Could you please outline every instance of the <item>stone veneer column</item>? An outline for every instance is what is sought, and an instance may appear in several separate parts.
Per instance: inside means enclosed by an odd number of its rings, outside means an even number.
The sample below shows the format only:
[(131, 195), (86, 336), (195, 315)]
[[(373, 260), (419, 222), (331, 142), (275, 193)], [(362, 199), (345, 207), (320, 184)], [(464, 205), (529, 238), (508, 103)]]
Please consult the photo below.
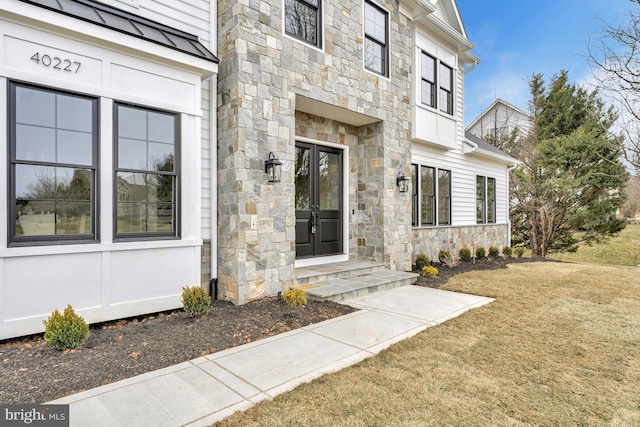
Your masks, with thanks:
[[(281, 70), (273, 65), (280, 57), (277, 39), (268, 34), (280, 15), (270, 11), (269, 3), (223, 0), (218, 2), (218, 14), (221, 25), (219, 36), (219, 51), (220, 61), (217, 105), (218, 109), (218, 278), (220, 295), (238, 305), (260, 297), (272, 295), (293, 285), (295, 254), (295, 213), (293, 205), (294, 184), (291, 168), (295, 153), (292, 143), (294, 124), (292, 96), (286, 89), (286, 81), (278, 74)], [(283, 162), (282, 183), (268, 184), (263, 164), (271, 151)], [(254, 31), (256, 25), (264, 31)]]

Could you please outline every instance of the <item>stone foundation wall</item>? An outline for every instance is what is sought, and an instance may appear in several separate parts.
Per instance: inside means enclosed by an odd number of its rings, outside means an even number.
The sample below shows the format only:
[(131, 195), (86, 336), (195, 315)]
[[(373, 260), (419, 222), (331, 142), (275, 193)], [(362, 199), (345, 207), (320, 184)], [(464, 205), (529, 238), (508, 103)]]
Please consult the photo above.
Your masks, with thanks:
[(418, 254), (422, 253), (428, 256), (432, 260), (437, 260), (439, 250), (447, 250), (456, 258), (460, 249), (466, 247), (470, 249), (474, 255), (476, 248), (483, 247), (488, 250), (489, 246), (497, 246), (501, 252), (503, 247), (509, 245), (509, 227), (507, 224), (497, 225), (490, 225), (485, 224), (481, 225), (452, 227), (439, 227), (419, 228), (413, 229), (413, 253), (412, 260), (414, 260)]

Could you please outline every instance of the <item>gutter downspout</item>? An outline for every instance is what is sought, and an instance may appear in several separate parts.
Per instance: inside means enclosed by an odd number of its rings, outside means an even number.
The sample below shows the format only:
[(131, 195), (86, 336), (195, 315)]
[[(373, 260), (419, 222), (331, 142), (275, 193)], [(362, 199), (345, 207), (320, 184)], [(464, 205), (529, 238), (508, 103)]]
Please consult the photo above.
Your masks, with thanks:
[[(211, 283), (216, 285), (211, 289), (214, 293), (213, 298), (217, 299), (218, 238), (217, 219), (218, 190), (217, 187), (217, 110), (217, 73), (210, 77), (209, 112), (210, 110), (210, 166), (211, 176), (210, 181), (211, 187), (210, 192), (211, 204), (211, 208), (210, 216), (211, 220), (210, 229), (210, 236), (211, 248), (210, 252), (211, 264)], [(211, 1), (210, 6), (210, 50), (218, 57), (217, 44), (217, 3)]]

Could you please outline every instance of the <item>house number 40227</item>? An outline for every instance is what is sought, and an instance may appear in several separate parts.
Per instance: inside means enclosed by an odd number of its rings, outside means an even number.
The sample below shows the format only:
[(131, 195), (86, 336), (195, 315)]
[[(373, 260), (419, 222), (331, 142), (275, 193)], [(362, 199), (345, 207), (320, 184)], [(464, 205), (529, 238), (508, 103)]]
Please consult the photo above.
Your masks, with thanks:
[(81, 63), (76, 61), (72, 61), (69, 59), (62, 58), (55, 56), (51, 56), (47, 54), (41, 54), (38, 52), (32, 55), (30, 59), (35, 62), (39, 65), (56, 70), (64, 71), (68, 72), (77, 73), (81, 67)]

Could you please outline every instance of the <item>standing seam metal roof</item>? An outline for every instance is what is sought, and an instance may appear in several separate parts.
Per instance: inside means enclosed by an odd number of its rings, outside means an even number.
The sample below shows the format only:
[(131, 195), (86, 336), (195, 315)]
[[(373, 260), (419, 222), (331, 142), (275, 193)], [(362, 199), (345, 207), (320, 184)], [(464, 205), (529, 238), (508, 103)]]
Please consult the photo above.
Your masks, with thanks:
[(194, 56), (213, 62), (217, 64), (220, 60), (199, 41), (197, 36), (189, 34), (179, 30), (92, 0), (19, 0), (27, 3), (69, 16), (103, 27), (145, 40)]

